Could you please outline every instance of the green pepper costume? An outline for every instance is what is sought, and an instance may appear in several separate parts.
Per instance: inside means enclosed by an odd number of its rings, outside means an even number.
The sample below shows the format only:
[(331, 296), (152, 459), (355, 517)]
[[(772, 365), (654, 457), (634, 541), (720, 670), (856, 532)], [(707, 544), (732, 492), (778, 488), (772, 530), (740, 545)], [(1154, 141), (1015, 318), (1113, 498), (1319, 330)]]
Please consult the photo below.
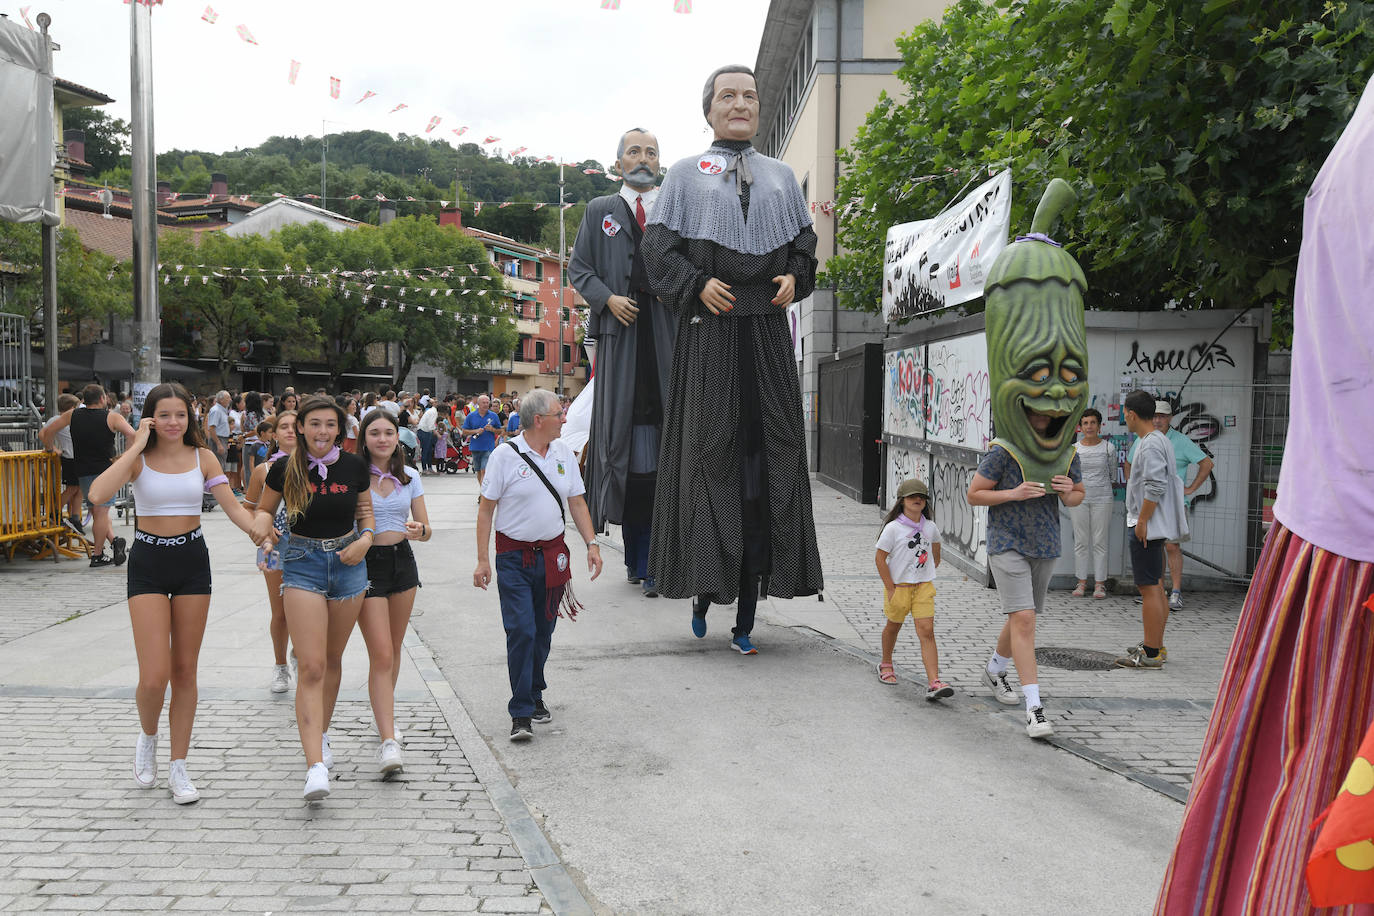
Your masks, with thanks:
[(1050, 485), (1051, 476), (1066, 474), (1074, 454), (1073, 440), (1077, 424), (1088, 403), (1088, 361), (1083, 296), (1087, 288), (1085, 275), (1076, 261), (1047, 235), (1061, 213), (1076, 204), (1076, 196), (1067, 181), (1052, 179), (1036, 210), (1029, 235), (1020, 237), (995, 259), (985, 285), (985, 309), (991, 406), (997, 438), (992, 441), (1016, 458), (1025, 479)]

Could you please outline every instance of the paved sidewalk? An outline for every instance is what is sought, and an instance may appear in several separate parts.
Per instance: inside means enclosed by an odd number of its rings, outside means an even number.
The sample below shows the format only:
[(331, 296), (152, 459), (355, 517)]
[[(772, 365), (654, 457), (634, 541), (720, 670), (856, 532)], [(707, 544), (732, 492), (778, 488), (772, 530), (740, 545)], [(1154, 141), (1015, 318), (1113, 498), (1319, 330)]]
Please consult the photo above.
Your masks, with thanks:
[[(1240, 592), (1185, 592), (1185, 610), (1171, 614), (1165, 639), (1171, 654), (1164, 670), (1069, 671), (1040, 662), (1040, 688), (1060, 746), (1184, 801), (1187, 795), (1244, 595)], [(885, 622), (881, 606), (881, 584), (874, 567), (874, 551), (883, 513), (878, 507), (862, 505), (813, 480), (813, 498), (826, 585), (824, 604), (839, 610), (848, 626), (831, 631), (821, 623), (821, 632), (877, 658), (881, 655), (880, 634)], [(937, 581), (936, 628), (943, 677), (962, 694), (985, 698), (990, 695), (979, 679), (1003, 619), (996, 591), (977, 585), (951, 564), (942, 564)], [(1046, 611), (1037, 621), (1037, 646), (1085, 649), (1118, 654), (1141, 639), (1140, 604), (1130, 596), (1075, 599), (1065, 590), (1051, 590)], [(925, 677), (915, 633), (908, 624), (901, 634), (893, 659), (901, 676), (915, 684), (897, 689), (924, 693)], [(789, 601), (773, 599), (759, 606), (773, 621), (814, 628), (821, 605), (813, 599)], [(1009, 728), (1022, 728), (1020, 707), (1003, 707)], [(1017, 686), (1013, 667), (1008, 678)]]
[(0, 563), (0, 694), (8, 712), (0, 721), (0, 912), (86, 913), (95, 911), (552, 913), (489, 790), (468, 757), (485, 758), (497, 790), (511, 791), (483, 743), (454, 735), (472, 725), (434, 668), (428, 650), (412, 636), (398, 689), (397, 712), (407, 749), (404, 775), (383, 783), (375, 768), (376, 738), (365, 688), (367, 662), (362, 640), (355, 634), (345, 658), (345, 680), (331, 733), (335, 762), (330, 799), (314, 805), (301, 801), (304, 766), (294, 722), (293, 693), (273, 696), (267, 689), (271, 661), (266, 590), (252, 562), (253, 547), (218, 511), (204, 516), (216, 585), (200, 669), (200, 698), (189, 767), (202, 799), (192, 806), (175, 806), (165, 787), (169, 740), (164, 712), (157, 788), (141, 791), (129, 775), (138, 723), (131, 693), (137, 674), (124, 602), (124, 569), (89, 570), (85, 561)]

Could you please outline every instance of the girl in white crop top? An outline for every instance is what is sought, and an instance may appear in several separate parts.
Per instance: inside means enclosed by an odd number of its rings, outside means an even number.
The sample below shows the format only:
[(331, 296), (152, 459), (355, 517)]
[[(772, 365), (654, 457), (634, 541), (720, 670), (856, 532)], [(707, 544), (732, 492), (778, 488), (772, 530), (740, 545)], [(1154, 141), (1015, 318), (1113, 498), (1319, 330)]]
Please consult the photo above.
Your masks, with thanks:
[[(150, 789), (156, 783), (158, 734), (166, 686), (171, 681), (171, 763), (168, 784), (173, 800), (182, 805), (199, 799), (185, 767), (197, 700), (196, 669), (210, 603), (210, 563), (200, 525), (202, 492), (211, 492), (230, 520), (245, 532), (251, 531), (252, 515), (237, 503), (214, 454), (206, 448), (189, 393), (179, 384), (160, 384), (148, 392), (139, 426), (123, 454), (90, 485), (91, 499), (98, 503), (111, 498), (126, 483), (133, 482), (138, 519), (128, 563), (128, 602), (139, 669), (136, 700), (142, 731), (136, 744), (133, 771), (137, 786)], [(172, 678), (173, 670), (192, 672), (188, 677)]]
[(359, 453), (370, 467), (371, 492), (376, 538), (367, 555), (369, 584), (358, 623), (369, 653), (369, 692), (381, 744), (378, 751), (379, 770), (384, 777), (402, 768), (401, 749), (394, 723), (394, 690), (401, 664), (401, 648), (420, 582), (410, 541), (427, 541), (432, 537), (419, 473), (405, 464), (402, 451), (398, 450), (399, 428), (397, 417), (384, 409), (374, 408), (363, 418), (359, 432)]

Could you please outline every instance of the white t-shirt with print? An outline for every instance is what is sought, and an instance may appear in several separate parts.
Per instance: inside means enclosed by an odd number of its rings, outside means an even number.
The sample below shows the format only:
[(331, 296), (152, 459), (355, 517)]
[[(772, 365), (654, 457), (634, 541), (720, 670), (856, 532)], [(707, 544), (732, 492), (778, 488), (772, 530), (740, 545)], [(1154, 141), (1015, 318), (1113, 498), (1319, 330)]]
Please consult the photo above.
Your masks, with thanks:
[(515, 540), (538, 541), (555, 538), (564, 532), (565, 527), (560, 509), (549, 490), (529, 466), (534, 463), (559, 493), (564, 503), (571, 497), (585, 494), (585, 487), (580, 474), (575, 453), (560, 439), (552, 440), (543, 458), (531, 451), (521, 435), (509, 440), (519, 449), (519, 453), (503, 444), (494, 449), (488, 462), (481, 492), (483, 497), (497, 502), (494, 524), (496, 530)]
[(936, 578), (936, 569), (932, 546), (940, 542), (940, 531), (933, 521), (922, 517), (919, 530), (914, 530), (910, 521), (899, 516), (883, 528), (875, 548), (887, 552), (887, 564), (894, 583), (907, 584), (930, 582)]

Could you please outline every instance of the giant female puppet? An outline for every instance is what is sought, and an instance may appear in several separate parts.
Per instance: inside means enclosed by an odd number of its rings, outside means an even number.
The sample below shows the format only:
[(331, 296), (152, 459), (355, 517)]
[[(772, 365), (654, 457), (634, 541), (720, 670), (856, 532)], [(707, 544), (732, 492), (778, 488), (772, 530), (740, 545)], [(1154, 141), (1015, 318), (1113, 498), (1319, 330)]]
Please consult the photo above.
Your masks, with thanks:
[(746, 67), (730, 66), (712, 73), (703, 91), (703, 111), (716, 136), (704, 154), (674, 164), (662, 186), (643, 243), (645, 262), (654, 290), (679, 316), (659, 462), (650, 566), (662, 595), (678, 598), (694, 596), (693, 633), (704, 637), (708, 603), (739, 600), (732, 646), (748, 655), (755, 651), (749, 636), (759, 593), (788, 597), (816, 594), (823, 587), (802, 432), (800, 394), (785, 307), (814, 291), (817, 241), (804, 197), (789, 166), (754, 151), (750, 141), (758, 127), (759, 102), (753, 73)]
[[(1371, 292), (1374, 288), (1374, 195), (1369, 163), (1374, 160), (1374, 88), (1366, 88), (1356, 112), (1319, 173), (1306, 198), (1294, 296), (1294, 327), (1289, 422), (1272, 525), (1256, 566), (1225, 667), (1176, 846), (1157, 904), (1156, 914), (1305, 914), (1317, 906), (1350, 905), (1330, 913), (1374, 915), (1374, 768), (1356, 753), (1374, 712), (1374, 615), (1366, 609), (1374, 586), (1374, 486), (1368, 443), (1374, 424), (1374, 351), (1370, 335)], [(1323, 858), (1312, 823), (1332, 801), (1349, 812), (1347, 836), (1323, 837), (1333, 854)], [(1310, 893), (1303, 874), (1314, 848), (1317, 852)]]

